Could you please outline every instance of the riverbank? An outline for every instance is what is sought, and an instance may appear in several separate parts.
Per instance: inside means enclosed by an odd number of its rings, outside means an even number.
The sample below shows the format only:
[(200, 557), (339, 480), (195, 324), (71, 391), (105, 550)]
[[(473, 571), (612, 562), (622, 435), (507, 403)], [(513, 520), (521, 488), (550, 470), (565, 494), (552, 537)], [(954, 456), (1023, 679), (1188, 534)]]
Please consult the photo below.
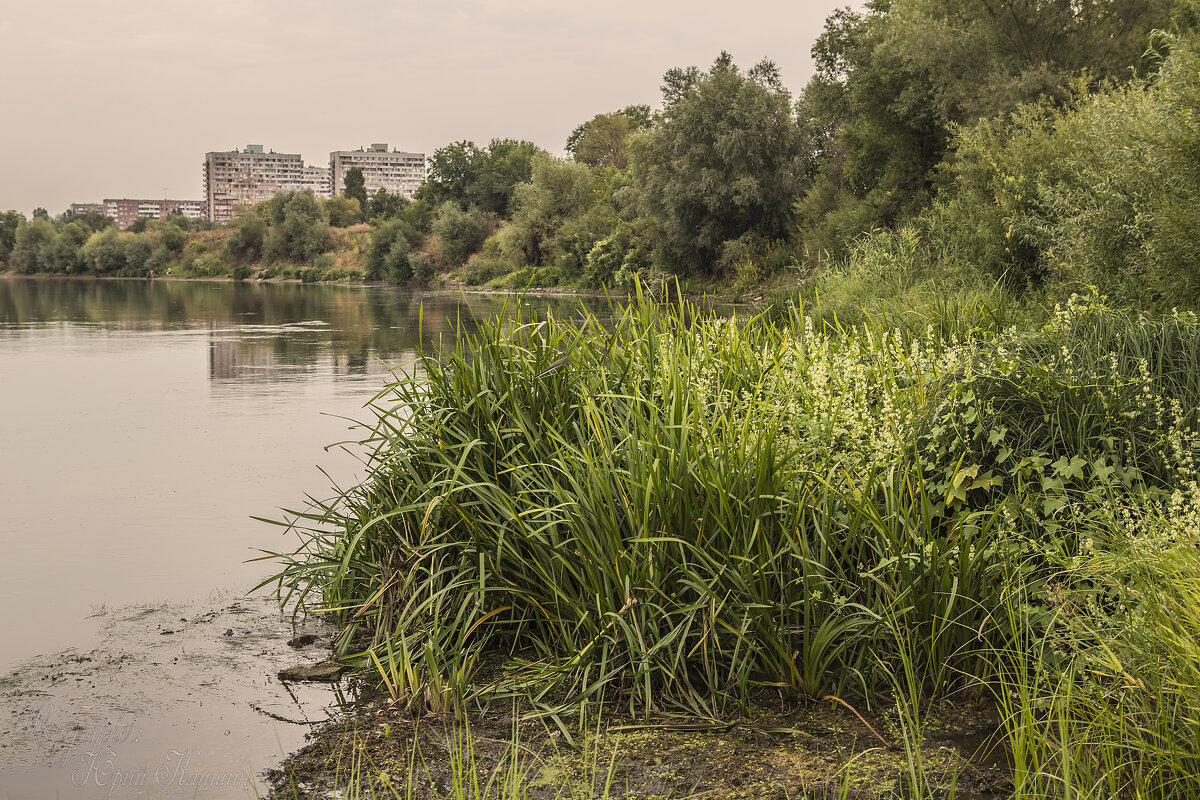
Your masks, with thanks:
[(273, 600), (224, 592), (201, 600), (95, 609), (90, 621), (96, 629), (95, 644), (29, 659), (0, 676), (0, 795), (7, 797), (253, 797), (267, 791), (260, 773), (303, 743), (305, 734), (356, 702), (356, 684), (331, 685), (281, 684), (272, 673), (314, 655), (333, 634), (316, 618), (293, 625)]
[[(860, 745), (837, 738), (863, 721), (878, 721), (903, 796), (939, 796), (954, 773), (928, 747), (932, 707), (966, 698), (993, 704), (1018, 797), (1055, 797), (1064, 779), (1086, 795), (1114, 781), (1153, 797), (1157, 787), (1200, 781), (1200, 759), (1185, 720), (1200, 699), (1188, 687), (1200, 661), (1191, 635), (1200, 617), (1198, 434), (1200, 325), (1186, 312), (1147, 317), (1114, 307), (1093, 292), (1050, 311), (1006, 296), (943, 290), (934, 296), (913, 290), (885, 299), (885, 322), (863, 310), (853, 323), (796, 302), (753, 319), (710, 317), (694, 308), (637, 302), (618, 320), (548, 321), (521, 312), (458, 335), (456, 347), (421, 356), (418, 373), (391, 384), (368, 441), (370, 480), (293, 520), (308, 541), (295, 553), (281, 554), (279, 581), (303, 601), (342, 608), (338, 657), (375, 675), (394, 707), (418, 718), (512, 705), (567, 739), (620, 718), (654, 726), (681, 719), (714, 727), (749, 725), (775, 703), (793, 727), (823, 703), (833, 708), (826, 735), (852, 755)], [(1181, 643), (1165, 661), (1156, 640)]]
[[(89, 615), (145, 605), (185, 606), (219, 589), (242, 594), (271, 568), (252, 561), (261, 548), (288, 549), (297, 544), (280, 530), (253, 520), (304, 493), (327, 497), (331, 480), (348, 486), (362, 479), (360, 460), (328, 444), (359, 437), (350, 420), (371, 416), (362, 407), (385, 385), (391, 367), (409, 362), (415, 347), (432, 345), (459, 320), (486, 318), (504, 303), (504, 298), (406, 292), (396, 288), (190, 281), (22, 279), (0, 281), (0, 382), (7, 386), (0, 423), (6, 458), (0, 460), (0, 526), (7, 532), (0, 600), (11, 611), (0, 623), (0, 676), (32, 660), (47, 666), (22, 686), (49, 692), (64, 690), (45, 678), (71, 669), (70, 683), (98, 661), (93, 650), (123, 653), (105, 618)], [(146, 705), (139, 693), (175, 670), (199, 673), (202, 664), (151, 657), (120, 673), (101, 698), (74, 693), (70, 709), (136, 708), (162, 746), (218, 755), (239, 742), (229, 763), (254, 775), (300, 745), (302, 736), (277, 737), (270, 719), (245, 705), (227, 715), (223, 728), (206, 715), (224, 685), (250, 680), (263, 691), (230, 694), (255, 703), (283, 690), (274, 671), (312, 657), (297, 651), (289, 663), (241, 663), (218, 685)], [(20, 791), (10, 785), (8, 753), (0, 751), (0, 797), (88, 797), (48, 771), (21, 776)], [(145, 642), (204, 651), (180, 635), (130, 625), (113, 626), (132, 635), (134, 652)], [(37, 750), (41, 743), (15, 730), (4, 742)], [(68, 652), (95, 660), (72, 666), (53, 659)], [(151, 782), (166, 750), (144, 760)], [(129, 703), (122, 707), (118, 679), (128, 685)], [(208, 627), (194, 624), (187, 635), (203, 635)], [(112, 719), (124, 725), (129, 716), (122, 711)], [(263, 754), (246, 765), (241, 755)], [(210, 770), (225, 769), (223, 757)]]
[[(571, 731), (572, 744), (557, 730), (499, 709), (455, 720), (452, 715), (432, 715), (416, 719), (382, 702), (358, 707), (352, 717), (318, 727), (307, 744), (267, 774), (274, 800), (308, 800), (338, 793), (345, 797), (449, 797), (462, 787), (466, 796), (503, 798), (620, 797), (634, 799), (702, 797), (741, 798), (752, 800), (785, 797), (887, 798), (903, 794), (910, 759), (903, 746), (900, 720), (886, 714), (869, 714), (863, 719), (832, 702), (785, 713), (757, 708), (723, 725), (699, 719), (650, 722), (606, 716)], [(1006, 795), (1012, 788), (1009, 766), (997, 736), (998, 720), (985, 704), (943, 704), (930, 709), (921, 758), (931, 790), (967, 800)]]

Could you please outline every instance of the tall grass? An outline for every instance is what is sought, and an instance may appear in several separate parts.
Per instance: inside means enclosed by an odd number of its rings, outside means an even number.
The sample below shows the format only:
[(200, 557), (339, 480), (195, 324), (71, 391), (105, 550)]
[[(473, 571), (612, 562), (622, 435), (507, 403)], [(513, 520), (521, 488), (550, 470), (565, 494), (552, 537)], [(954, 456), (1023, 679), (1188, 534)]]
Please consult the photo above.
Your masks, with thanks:
[[(664, 308), (642, 301), (606, 327), (592, 316), (572, 324), (530, 318), (523, 309), (458, 337), (455, 350), (425, 354), (377, 400), (369, 482), (295, 519), (308, 538), (277, 577), (283, 590), (339, 615), (346, 627), (340, 651), (350, 656), (353, 629), (365, 625), (373, 634), (371, 662), (391, 677), (393, 692), (423, 703), (448, 685), (460, 700), (521, 690), (547, 709), (575, 708), (592, 701), (618, 701), (634, 714), (675, 711), (712, 717), (730, 713), (762, 690), (802, 698), (849, 692), (868, 698), (879, 683), (878, 654), (889, 647), (880, 624), (884, 612), (900, 614), (923, 632), (926, 673), (944, 683), (967, 638), (976, 637), (1000, 588), (983, 544), (994, 524), (982, 514), (946, 524), (914, 473), (896, 469), (907, 405), (922, 392), (924, 376), (906, 344), (873, 334), (895, 363), (880, 362), (878, 350), (807, 330), (799, 312), (787, 324), (702, 317), (686, 305)], [(510, 656), (516, 668), (503, 679), (469, 691), (472, 668), (486, 651)]]
[[(1177, 798), (1200, 796), (1200, 556), (1194, 523), (1162, 517), (1151, 508), (1133, 528), (1115, 519), (1108, 533), (1111, 547), (1076, 561), (1061, 577), (1079, 587), (1077, 593), (1062, 600), (1043, 636), (1026, 635), (1026, 646), (999, 654), (1006, 667), (996, 685), (1015, 768), (1016, 797)], [(1015, 601), (1009, 608), (1013, 615), (1028, 614), (1029, 607)], [(1150, 536), (1147, 526), (1159, 529)]]
[[(1112, 311), (1098, 297), (1074, 302), (1036, 327), (993, 295), (923, 305), (920, 314), (821, 324), (802, 303), (749, 320), (709, 317), (684, 303), (662, 307), (641, 299), (611, 320), (538, 318), (519, 307), (456, 338), (454, 349), (425, 352), (377, 398), (368, 445), (370, 480), (287, 521), (304, 539), (273, 579), (283, 594), (340, 619), (339, 656), (374, 669), (394, 699), (416, 709), (460, 711), (472, 703), (518, 696), (557, 721), (603, 702), (640, 716), (669, 713), (728, 718), (764, 696), (871, 704), (900, 685), (905, 722), (920, 752), (920, 697), (961, 688), (999, 693), (1017, 766), (1017, 784), (1027, 796), (1070, 794), (1085, 784), (1095, 797), (1193, 784), (1196, 665), (1190, 583), (1158, 562), (1120, 580), (1082, 566), (1200, 530), (1197, 478), (1200, 326), (1187, 314), (1154, 321)], [(915, 762), (909, 788), (923, 794), (929, 783)]]

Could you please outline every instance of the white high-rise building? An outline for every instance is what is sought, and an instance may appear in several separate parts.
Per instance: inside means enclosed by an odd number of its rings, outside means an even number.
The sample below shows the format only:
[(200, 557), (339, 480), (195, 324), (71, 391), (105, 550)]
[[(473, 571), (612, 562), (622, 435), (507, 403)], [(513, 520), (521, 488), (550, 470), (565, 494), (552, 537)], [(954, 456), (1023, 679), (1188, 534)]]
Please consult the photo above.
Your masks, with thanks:
[(327, 198), (331, 197), (331, 189), (330, 172), (328, 167), (314, 166), (303, 166), (299, 182), (285, 185), (283, 191), (293, 191), (310, 190), (318, 197)]
[(205, 155), (204, 170), (205, 198), (208, 204), (209, 219), (216, 221), (224, 221), (232, 218), (235, 205), (260, 203), (283, 191), (295, 190), (305, 185), (306, 178), (304, 162), (299, 154), (264, 152), (263, 146), (251, 144), (242, 151), (210, 152)]
[(411, 153), (394, 150), (389, 151), (387, 143), (375, 143), (368, 148), (355, 151), (336, 151), (330, 153), (330, 174), (333, 194), (341, 195), (345, 192), (344, 178), (350, 168), (359, 167), (363, 174), (368, 195), (381, 188), (386, 188), (389, 193), (396, 193), (411, 199), (417, 188), (424, 182), (426, 173), (426, 161), (424, 153)]

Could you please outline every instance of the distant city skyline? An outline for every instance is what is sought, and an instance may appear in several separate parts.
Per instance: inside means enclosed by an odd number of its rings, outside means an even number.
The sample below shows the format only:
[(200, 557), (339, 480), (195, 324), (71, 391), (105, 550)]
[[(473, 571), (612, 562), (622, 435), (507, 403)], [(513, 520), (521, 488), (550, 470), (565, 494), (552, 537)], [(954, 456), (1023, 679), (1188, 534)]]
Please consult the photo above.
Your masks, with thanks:
[(662, 74), (672, 67), (709, 66), (723, 48), (745, 69), (767, 57), (778, 64), (785, 84), (795, 95), (812, 75), (810, 50), (829, 13), (847, 3), (828, 0), (801, 3), (761, 0), (740, 3), (616, 1), (599, 7), (529, 0), (450, 2), (357, 0), (341, 3), (271, 0), (252, 3), (113, 0), (68, 0), (53, 4), (19, 4), (0, 18), (0, 69), (14, 78), (6, 88), (6, 121), (0, 133), (0, 210), (14, 209), (28, 215), (38, 206), (58, 215), (74, 202), (97, 202), (106, 197), (201, 198), (205, 154), (261, 142), (277, 151), (301, 154), (307, 164), (323, 164), (331, 151), (354, 150), (373, 141), (428, 155), (452, 141), (467, 139), (482, 145), (495, 137), (526, 139), (558, 155), (571, 129), (593, 116), (637, 102), (659, 107)]

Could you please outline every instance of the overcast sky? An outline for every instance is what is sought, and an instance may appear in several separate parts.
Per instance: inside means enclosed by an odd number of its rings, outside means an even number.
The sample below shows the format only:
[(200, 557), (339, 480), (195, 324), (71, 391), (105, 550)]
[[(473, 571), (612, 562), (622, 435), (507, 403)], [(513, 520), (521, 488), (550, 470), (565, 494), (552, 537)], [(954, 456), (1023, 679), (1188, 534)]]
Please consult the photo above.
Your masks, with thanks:
[(499, 0), (495, 2), (411, 0), (60, 0), (13, 3), (0, 18), (0, 73), (6, 77), (0, 126), (0, 209), (14, 208), (27, 214), (40, 205), (57, 215), (71, 203), (122, 197), (201, 199), (203, 153), (260, 144), (277, 151), (303, 154), (306, 164), (327, 164), (329, 152), (386, 141), (390, 147), (427, 153), (460, 138), (483, 144), (494, 137), (524, 138), (558, 154), (572, 128), (595, 115), (638, 102), (658, 107), (662, 73), (675, 66), (708, 66), (723, 48), (745, 69), (767, 56), (779, 65), (785, 84), (796, 94), (811, 75), (810, 49), (828, 14), (848, 0), (641, 0), (578, 3), (567, 0)]

